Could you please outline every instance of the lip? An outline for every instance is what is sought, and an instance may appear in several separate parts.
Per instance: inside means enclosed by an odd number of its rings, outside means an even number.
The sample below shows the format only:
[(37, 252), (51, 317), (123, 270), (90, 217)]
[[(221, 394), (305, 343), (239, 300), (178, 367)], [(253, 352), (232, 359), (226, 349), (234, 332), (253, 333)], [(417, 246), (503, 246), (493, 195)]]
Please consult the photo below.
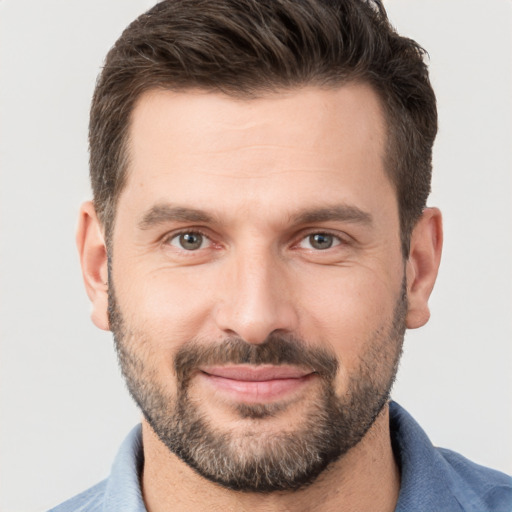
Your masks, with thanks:
[(222, 378), (243, 381), (256, 382), (285, 379), (294, 379), (301, 378), (314, 372), (293, 366), (287, 366), (283, 365), (278, 366), (266, 365), (257, 366), (241, 365), (235, 365), (231, 366), (209, 366), (201, 368), (201, 371), (209, 375)]
[(314, 377), (314, 371), (291, 366), (276, 366), (266, 365), (260, 366), (234, 365), (232, 366), (216, 366), (202, 367), (200, 375), (207, 381), (208, 385), (216, 391), (228, 395), (237, 401), (252, 403), (264, 403), (283, 399), (296, 392)]

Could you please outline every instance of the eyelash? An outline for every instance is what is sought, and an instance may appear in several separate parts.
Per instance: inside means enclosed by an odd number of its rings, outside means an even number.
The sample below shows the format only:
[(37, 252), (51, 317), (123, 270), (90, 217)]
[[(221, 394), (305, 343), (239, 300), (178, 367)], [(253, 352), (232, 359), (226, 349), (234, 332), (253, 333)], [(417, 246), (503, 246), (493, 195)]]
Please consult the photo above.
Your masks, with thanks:
[(316, 252), (323, 252), (327, 251), (332, 248), (342, 245), (347, 244), (347, 240), (342, 237), (338, 234), (331, 232), (328, 230), (313, 230), (309, 232), (302, 235), (300, 239), (296, 245), (299, 245), (311, 237), (315, 235), (319, 235), (331, 237), (335, 240), (336, 243), (329, 247), (324, 249), (318, 249), (310, 248), (307, 249)]
[[(207, 234), (203, 231), (199, 229), (185, 229), (180, 231), (176, 232), (164, 237), (163, 242), (166, 245), (172, 245), (171, 242), (172, 241), (183, 235), (199, 235), (206, 239), (212, 243), (213, 243), (212, 238)], [(182, 252), (191, 253), (197, 252), (192, 250), (187, 251), (185, 248), (181, 248)]]
[[(310, 237), (314, 235), (322, 235), (332, 237), (336, 241), (333, 245), (324, 249), (316, 249), (312, 247), (303, 249), (318, 253), (326, 252), (330, 249), (337, 247), (341, 245), (345, 245), (349, 242), (346, 238), (339, 235), (328, 230), (312, 230), (301, 234), (297, 242), (292, 243), (292, 247), (298, 247)], [(210, 246), (215, 245), (215, 243), (209, 235), (200, 229), (185, 229), (174, 233), (173, 233), (163, 238), (163, 243), (166, 245), (174, 245), (170, 243), (182, 235), (199, 235), (210, 242)], [(188, 250), (182, 247), (176, 247), (176, 249), (181, 250), (184, 254), (188, 254), (192, 255), (197, 252), (202, 248)]]

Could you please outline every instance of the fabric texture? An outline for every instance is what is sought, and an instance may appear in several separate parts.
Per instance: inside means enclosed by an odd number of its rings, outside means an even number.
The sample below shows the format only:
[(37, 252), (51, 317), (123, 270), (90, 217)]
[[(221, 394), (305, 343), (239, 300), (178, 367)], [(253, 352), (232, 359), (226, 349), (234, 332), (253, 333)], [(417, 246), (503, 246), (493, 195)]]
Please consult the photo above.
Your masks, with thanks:
[[(396, 512), (512, 512), (512, 477), (491, 469), (476, 464), (452, 451), (434, 447), (423, 430), (409, 414), (395, 402), (390, 402), (390, 424), (393, 449), (401, 471), (401, 487)], [(141, 426), (137, 425), (130, 433), (123, 443), (115, 459), (110, 476), (100, 483), (49, 511), (50, 512), (147, 512), (141, 494), (139, 479), (143, 464), (143, 454), (141, 432)]]

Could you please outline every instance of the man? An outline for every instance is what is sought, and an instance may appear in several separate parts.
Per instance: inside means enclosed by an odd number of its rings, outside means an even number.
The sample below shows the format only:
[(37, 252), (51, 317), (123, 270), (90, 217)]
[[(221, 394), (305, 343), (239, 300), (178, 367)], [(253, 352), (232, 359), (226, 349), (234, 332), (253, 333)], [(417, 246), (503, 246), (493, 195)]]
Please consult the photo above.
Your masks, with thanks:
[(91, 168), (94, 202), (83, 205), (78, 231), (78, 246), (95, 325), (113, 332), (123, 376), (145, 419), (124, 442), (108, 479), (54, 510), (364, 510), (512, 510), (512, 478), (474, 464), (452, 452), (434, 449), (417, 423), (389, 397), (399, 361), (405, 329), (423, 326), (429, 318), (428, 299), (436, 278), (442, 247), (441, 214), (436, 208), (425, 208), (430, 185), (432, 147), (437, 127), (435, 100), (419, 45), (394, 33), (380, 4), (353, 0), (224, 0), (213, 2), (184, 0), (162, 2), (128, 27), (109, 54), (94, 95), (90, 128)]

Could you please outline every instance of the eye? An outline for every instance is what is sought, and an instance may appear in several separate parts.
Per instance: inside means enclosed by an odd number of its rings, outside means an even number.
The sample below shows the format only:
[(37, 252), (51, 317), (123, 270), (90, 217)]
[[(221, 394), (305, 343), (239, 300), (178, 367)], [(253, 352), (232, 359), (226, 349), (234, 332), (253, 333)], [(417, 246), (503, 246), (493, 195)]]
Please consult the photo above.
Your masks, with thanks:
[(198, 232), (184, 232), (176, 235), (168, 239), (168, 243), (173, 246), (187, 251), (194, 251), (205, 248), (210, 244), (210, 240), (204, 235)]
[(340, 240), (337, 236), (327, 233), (312, 233), (303, 239), (299, 244), (301, 248), (307, 249), (322, 250), (326, 250), (338, 245), (342, 242)]

